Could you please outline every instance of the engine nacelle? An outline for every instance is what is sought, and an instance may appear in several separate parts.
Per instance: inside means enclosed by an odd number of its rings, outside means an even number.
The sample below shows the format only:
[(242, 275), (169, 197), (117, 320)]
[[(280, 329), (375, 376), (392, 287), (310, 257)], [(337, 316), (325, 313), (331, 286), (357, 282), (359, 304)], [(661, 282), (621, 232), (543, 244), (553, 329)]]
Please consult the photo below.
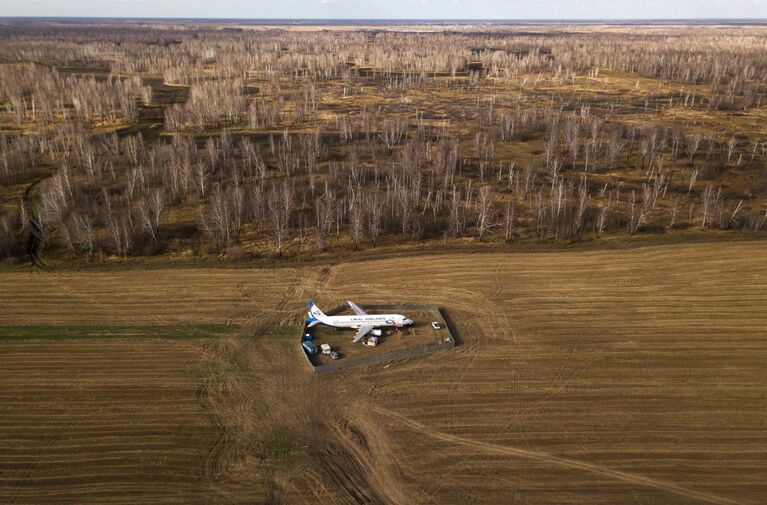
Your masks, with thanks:
[(373, 329), (375, 330), (371, 330), (370, 335), (378, 337), (381, 337), (382, 335), (382, 330), (378, 329)]

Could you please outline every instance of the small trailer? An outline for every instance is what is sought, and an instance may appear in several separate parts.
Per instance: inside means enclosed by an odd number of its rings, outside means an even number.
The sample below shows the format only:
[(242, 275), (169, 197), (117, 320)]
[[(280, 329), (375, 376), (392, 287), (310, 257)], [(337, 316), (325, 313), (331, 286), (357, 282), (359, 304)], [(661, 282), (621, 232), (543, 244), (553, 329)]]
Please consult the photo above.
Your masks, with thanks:
[(330, 345), (326, 343), (320, 346), (322, 354), (326, 355), (330, 355), (332, 351), (332, 349)]
[(375, 336), (369, 336), (365, 344), (366, 346), (371, 347), (376, 347), (379, 343), (379, 337)]

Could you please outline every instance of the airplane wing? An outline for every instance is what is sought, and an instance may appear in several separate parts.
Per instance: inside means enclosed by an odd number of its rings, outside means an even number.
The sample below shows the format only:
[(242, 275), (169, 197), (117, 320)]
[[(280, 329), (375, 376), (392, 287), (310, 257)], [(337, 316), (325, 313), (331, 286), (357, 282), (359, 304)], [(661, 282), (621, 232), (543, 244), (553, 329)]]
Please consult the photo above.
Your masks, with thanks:
[(358, 315), (367, 315), (366, 312), (353, 302), (352, 301), (348, 301), (349, 306), (350, 306), (357, 316)]
[(362, 326), (358, 331), (353, 340), (353, 342), (357, 342), (363, 338), (366, 335), (373, 329), (373, 326)]

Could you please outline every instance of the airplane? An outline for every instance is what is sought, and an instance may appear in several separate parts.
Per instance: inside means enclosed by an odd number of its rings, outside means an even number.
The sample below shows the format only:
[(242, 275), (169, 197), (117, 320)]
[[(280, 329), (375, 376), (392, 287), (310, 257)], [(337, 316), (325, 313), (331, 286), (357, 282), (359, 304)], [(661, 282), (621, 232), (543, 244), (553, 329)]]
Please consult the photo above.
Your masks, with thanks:
[(307, 327), (312, 327), (318, 324), (339, 328), (352, 328), (358, 330), (352, 342), (357, 342), (363, 338), (367, 334), (372, 333), (377, 336), (381, 336), (381, 330), (376, 329), (382, 327), (393, 327), (400, 328), (414, 324), (413, 320), (399, 314), (380, 314), (378, 315), (368, 314), (352, 301), (348, 301), (349, 305), (356, 314), (352, 316), (326, 316), (313, 301), (307, 301), (308, 311)]

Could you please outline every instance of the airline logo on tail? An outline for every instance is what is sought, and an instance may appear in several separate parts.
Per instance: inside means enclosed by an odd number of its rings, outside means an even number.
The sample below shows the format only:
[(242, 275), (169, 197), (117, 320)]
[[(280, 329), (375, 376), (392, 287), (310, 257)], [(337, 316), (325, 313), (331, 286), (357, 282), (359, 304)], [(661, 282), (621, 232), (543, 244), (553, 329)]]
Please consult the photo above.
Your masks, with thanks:
[(326, 318), (325, 314), (310, 300), (307, 304), (309, 310), (308, 312), (309, 318), (308, 322), (321, 321)]

